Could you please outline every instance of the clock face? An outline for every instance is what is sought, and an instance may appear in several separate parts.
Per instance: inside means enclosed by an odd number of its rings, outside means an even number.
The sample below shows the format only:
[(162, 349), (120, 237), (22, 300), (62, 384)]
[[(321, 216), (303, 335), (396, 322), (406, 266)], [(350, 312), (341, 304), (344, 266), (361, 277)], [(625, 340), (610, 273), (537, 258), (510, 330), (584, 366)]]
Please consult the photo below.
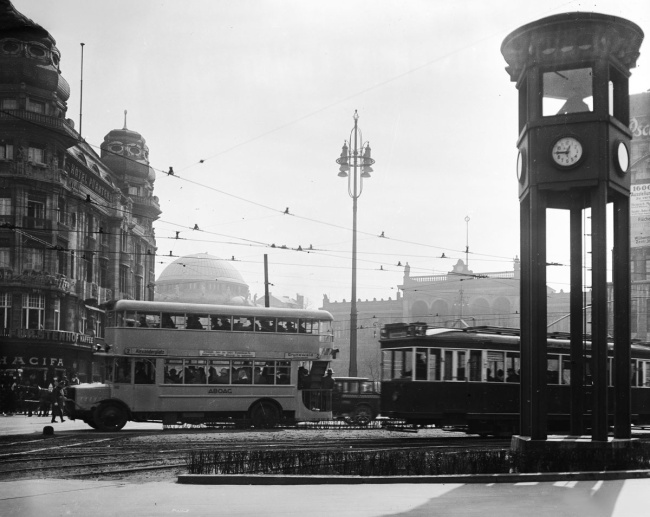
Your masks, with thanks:
[(629, 166), (629, 152), (627, 147), (625, 143), (620, 140), (616, 145), (616, 155), (615, 160), (618, 171), (621, 175), (625, 175), (627, 173)]
[(525, 151), (523, 149), (519, 151), (517, 159), (517, 176), (518, 180), (522, 183), (525, 181), (526, 173), (525, 155)]
[(552, 158), (554, 163), (559, 166), (565, 168), (571, 167), (577, 164), (583, 157), (583, 148), (581, 143), (574, 137), (562, 137), (555, 142), (552, 148)]

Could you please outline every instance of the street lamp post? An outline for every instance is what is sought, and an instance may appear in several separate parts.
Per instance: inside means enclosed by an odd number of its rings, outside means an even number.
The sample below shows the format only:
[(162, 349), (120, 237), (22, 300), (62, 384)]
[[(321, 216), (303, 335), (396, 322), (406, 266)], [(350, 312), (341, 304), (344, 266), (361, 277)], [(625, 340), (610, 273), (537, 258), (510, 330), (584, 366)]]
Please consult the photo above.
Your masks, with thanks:
[(356, 293), (357, 259), (357, 201), (363, 191), (363, 178), (370, 178), (370, 172), (374, 172), (371, 166), (375, 162), (371, 157), (371, 149), (368, 142), (364, 143), (358, 123), (359, 116), (356, 110), (353, 117), (354, 125), (349, 140), (344, 142), (340, 157), (335, 161), (340, 165), (338, 177), (348, 177), (348, 192), (353, 201), (353, 227), (352, 260), (351, 301), (350, 324), (350, 354), (349, 373), (351, 377), (357, 376), (357, 308), (356, 303), (357, 297)]

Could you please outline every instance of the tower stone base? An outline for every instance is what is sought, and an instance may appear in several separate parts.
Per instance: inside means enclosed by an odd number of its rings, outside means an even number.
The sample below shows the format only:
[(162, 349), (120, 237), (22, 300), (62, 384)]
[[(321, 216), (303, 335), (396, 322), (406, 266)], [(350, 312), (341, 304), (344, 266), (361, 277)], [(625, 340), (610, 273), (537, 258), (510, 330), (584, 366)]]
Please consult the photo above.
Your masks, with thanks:
[(593, 441), (590, 436), (566, 436), (562, 435), (550, 436), (545, 440), (533, 440), (529, 437), (516, 435), (511, 439), (511, 450), (515, 467), (519, 473), (544, 472), (605, 471), (646, 469), (650, 468), (650, 443), (643, 442), (637, 439), (620, 439), (610, 438), (606, 441)]

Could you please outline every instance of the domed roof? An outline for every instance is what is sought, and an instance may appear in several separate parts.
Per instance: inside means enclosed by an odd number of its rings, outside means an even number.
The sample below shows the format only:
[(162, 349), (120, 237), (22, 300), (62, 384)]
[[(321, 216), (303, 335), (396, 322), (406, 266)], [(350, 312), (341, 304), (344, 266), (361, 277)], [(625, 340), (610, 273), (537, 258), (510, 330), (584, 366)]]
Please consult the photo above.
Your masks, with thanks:
[(231, 262), (206, 253), (200, 253), (182, 257), (176, 260), (166, 267), (161, 273), (157, 281), (157, 284), (178, 282), (180, 280), (187, 282), (218, 281), (247, 286), (246, 282)]

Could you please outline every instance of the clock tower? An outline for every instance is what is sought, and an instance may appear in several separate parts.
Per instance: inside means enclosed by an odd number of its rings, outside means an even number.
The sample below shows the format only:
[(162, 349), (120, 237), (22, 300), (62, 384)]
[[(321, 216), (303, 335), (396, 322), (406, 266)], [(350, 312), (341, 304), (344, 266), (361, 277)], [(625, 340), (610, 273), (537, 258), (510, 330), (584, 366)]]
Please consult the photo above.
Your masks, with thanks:
[[(608, 441), (608, 332), (614, 335), (613, 399), (616, 438), (630, 438), (630, 288), (629, 249), (630, 147), (628, 79), (639, 55), (643, 32), (636, 24), (622, 18), (593, 13), (575, 12), (548, 17), (518, 28), (504, 39), (501, 51), (508, 65), (506, 69), (519, 92), (519, 125), (517, 173), (519, 188), (521, 231), (521, 380), (521, 434), (535, 440), (547, 440), (547, 408), (549, 397), (557, 395), (546, 384), (547, 354), (546, 257), (546, 217), (547, 209), (569, 210), (570, 215), (571, 293), (571, 434), (581, 434), (589, 412), (592, 441)], [(587, 210), (591, 213), (591, 237), (592, 340), (590, 349), (584, 344), (582, 295), (583, 291), (583, 221)], [(614, 327), (607, 329), (607, 234), (607, 204), (613, 204), (613, 259)]]

